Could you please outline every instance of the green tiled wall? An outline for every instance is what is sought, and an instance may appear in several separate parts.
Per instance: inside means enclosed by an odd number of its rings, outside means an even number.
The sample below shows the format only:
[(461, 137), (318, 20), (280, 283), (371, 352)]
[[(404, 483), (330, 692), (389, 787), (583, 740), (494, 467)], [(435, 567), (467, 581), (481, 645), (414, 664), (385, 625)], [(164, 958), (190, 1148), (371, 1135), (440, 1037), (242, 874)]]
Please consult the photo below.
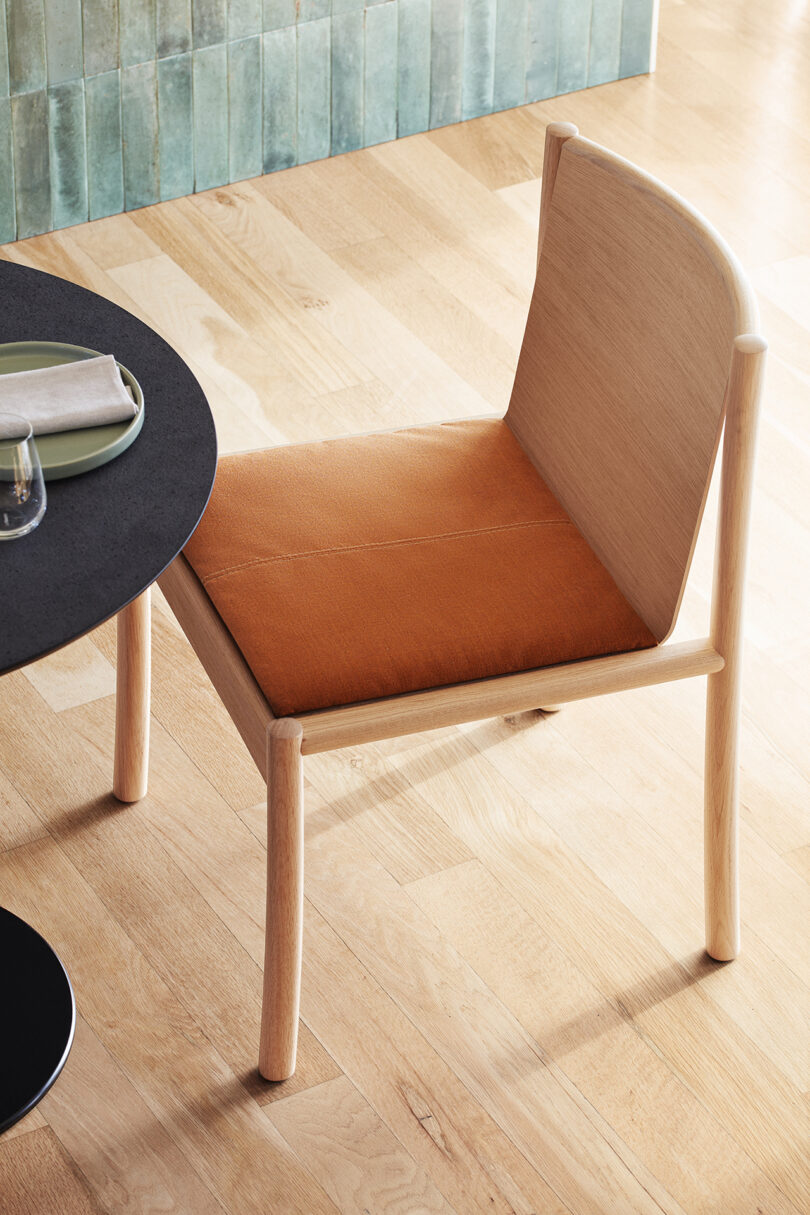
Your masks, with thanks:
[(510, 107), (649, 70), (656, 0), (0, 0), (0, 242), (10, 241)]

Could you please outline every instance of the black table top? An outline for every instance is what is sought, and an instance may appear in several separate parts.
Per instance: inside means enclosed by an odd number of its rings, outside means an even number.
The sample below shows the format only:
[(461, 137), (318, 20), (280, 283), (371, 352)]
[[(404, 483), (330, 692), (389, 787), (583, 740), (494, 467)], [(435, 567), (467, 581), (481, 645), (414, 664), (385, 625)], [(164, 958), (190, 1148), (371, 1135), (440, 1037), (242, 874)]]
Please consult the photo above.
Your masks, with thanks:
[(63, 966), (51, 947), (33, 928), (7, 910), (0, 908), (0, 971), (3, 995), (0, 1005), (0, 1133), (17, 1122), (44, 1096), (62, 1070), (72, 1044), (75, 1026), (75, 1004), (71, 986)]
[(0, 672), (14, 669), (50, 652), (97, 626), (145, 590), (176, 556), (194, 530), (209, 498), (216, 467), (216, 434), (205, 394), (179, 355), (148, 326), (124, 310), (92, 292), (51, 275), (0, 260), (0, 343), (35, 340), (67, 342), (112, 354), (135, 375), (144, 390), (145, 414), (142, 432), (126, 452), (101, 468), (47, 485), (48, 506), (40, 525), (25, 537), (0, 543)]

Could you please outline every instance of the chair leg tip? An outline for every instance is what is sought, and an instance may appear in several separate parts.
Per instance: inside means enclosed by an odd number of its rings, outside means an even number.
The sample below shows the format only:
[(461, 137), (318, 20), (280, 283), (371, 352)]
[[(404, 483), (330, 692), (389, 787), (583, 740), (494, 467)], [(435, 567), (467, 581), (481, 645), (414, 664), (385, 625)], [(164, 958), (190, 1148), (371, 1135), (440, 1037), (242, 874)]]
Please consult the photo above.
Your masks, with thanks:
[(119, 785), (114, 783), (112, 791), (114, 796), (120, 803), (127, 804), (132, 804), (141, 800), (146, 796), (147, 790), (146, 786), (134, 786)]
[(263, 1037), (260, 1043), (258, 1066), (259, 1075), (265, 1080), (275, 1083), (279, 1083), (290, 1079), (295, 1072), (297, 1057), (297, 1032), (290, 1041), (280, 1042), (272, 1040), (266, 1044)]
[(272, 1066), (268, 1064), (264, 1064), (260, 1062), (258, 1068), (259, 1075), (264, 1080), (273, 1083), (281, 1083), (291, 1078), (295, 1072), (295, 1062), (290, 1066)]
[(712, 944), (706, 945), (706, 952), (709, 958), (717, 962), (723, 963), (733, 961), (739, 956), (740, 950), (739, 944), (734, 945), (728, 944)]

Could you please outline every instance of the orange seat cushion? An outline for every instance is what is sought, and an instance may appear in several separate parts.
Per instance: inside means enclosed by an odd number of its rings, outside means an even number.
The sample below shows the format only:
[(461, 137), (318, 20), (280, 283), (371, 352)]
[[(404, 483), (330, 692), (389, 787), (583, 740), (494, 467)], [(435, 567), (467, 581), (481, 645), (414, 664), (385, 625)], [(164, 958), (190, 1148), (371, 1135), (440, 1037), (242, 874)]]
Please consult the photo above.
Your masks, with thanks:
[(221, 459), (211, 500), (185, 554), (257, 679), (275, 714), (281, 716), (654, 645), (656, 641), (553, 496), (503, 420), (471, 420), (271, 449)]

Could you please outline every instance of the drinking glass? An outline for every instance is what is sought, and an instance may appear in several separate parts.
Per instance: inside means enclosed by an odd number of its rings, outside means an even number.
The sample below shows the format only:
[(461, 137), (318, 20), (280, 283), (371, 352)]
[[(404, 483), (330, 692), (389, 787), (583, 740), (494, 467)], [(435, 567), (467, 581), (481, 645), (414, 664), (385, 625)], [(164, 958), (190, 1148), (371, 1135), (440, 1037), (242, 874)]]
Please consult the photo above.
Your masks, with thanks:
[(18, 538), (33, 530), (39, 523), (46, 510), (46, 491), (39, 457), (33, 437), (32, 427), (28, 420), (14, 414), (0, 413), (0, 540)]

